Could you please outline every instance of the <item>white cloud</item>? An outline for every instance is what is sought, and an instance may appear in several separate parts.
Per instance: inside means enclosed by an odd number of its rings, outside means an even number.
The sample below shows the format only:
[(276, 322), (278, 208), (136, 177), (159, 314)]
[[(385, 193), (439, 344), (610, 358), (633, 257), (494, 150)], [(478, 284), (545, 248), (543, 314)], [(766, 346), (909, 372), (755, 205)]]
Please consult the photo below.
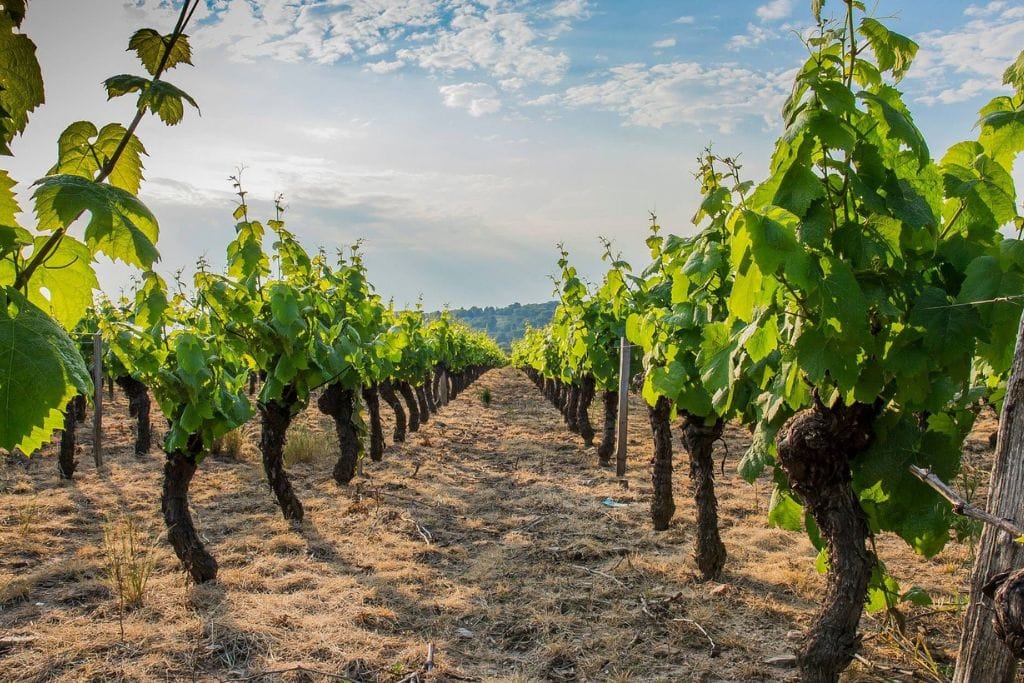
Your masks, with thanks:
[(382, 60), (380, 61), (367, 63), (365, 68), (374, 73), (383, 74), (390, 73), (401, 69), (405, 64), (399, 60), (392, 61)]
[(564, 19), (577, 18), (585, 18), (589, 17), (589, 8), (587, 0), (560, 0), (549, 12), (550, 15)]
[(968, 16), (991, 16), (1000, 12), (1006, 8), (1007, 3), (1001, 0), (997, 0), (982, 6), (971, 4), (963, 13)]
[(925, 92), (915, 98), (927, 105), (960, 102), (985, 94), (994, 94), (1006, 89), (1001, 83), (1002, 74), (1018, 55), (1024, 42), (1024, 7), (1010, 6), (1001, 2), (994, 2), (982, 7), (973, 5), (964, 11), (966, 15), (973, 18), (963, 25), (950, 31), (933, 31), (913, 36), (921, 47), (907, 78), (920, 81), (919, 90)]
[(556, 104), (560, 99), (559, 95), (553, 93), (549, 93), (523, 103), (527, 106), (536, 106), (540, 107), (545, 106), (550, 106)]
[(722, 132), (730, 132), (744, 119), (756, 118), (767, 124), (773, 121), (792, 79), (792, 71), (758, 72), (732, 64), (706, 65), (693, 62), (675, 62), (650, 66), (638, 63), (621, 65), (610, 69), (602, 82), (569, 88), (562, 101), (567, 107), (591, 107), (620, 114), (626, 125), (659, 128), (668, 125), (710, 125)]
[(479, 117), (483, 115), (497, 112), (501, 107), (501, 101), (497, 96), (497, 92), (490, 84), (467, 82), (453, 85), (441, 86), (438, 91), (443, 95), (445, 107), (464, 109), (473, 117)]
[(690, 15), (681, 16), (671, 23), (685, 25), (694, 24), (696, 20), (694, 16)]
[(781, 34), (773, 28), (767, 28), (753, 24), (747, 24), (747, 33), (734, 35), (729, 40), (726, 45), (727, 49), (734, 51), (742, 49), (753, 48), (762, 44), (769, 40), (778, 38)]
[[(302, 0), (259, 3), (246, 0), (218, 0), (211, 5), (200, 3), (192, 33), (196, 47), (224, 47), (234, 61), (249, 61), (268, 58), (290, 63), (309, 61), (328, 65), (339, 61), (362, 61), (367, 57), (378, 57), (366, 67), (377, 74), (396, 70), (398, 60), (432, 71), (484, 70), (497, 79), (515, 77), (551, 84), (561, 79), (569, 65), (568, 56), (543, 44), (571, 28), (574, 21), (589, 17), (588, 0), (558, 0), (546, 13), (522, 3), (493, 0), (478, 3), (461, 0)], [(175, 11), (166, 0), (126, 0), (126, 5), (133, 13), (173, 23)]]
[(772, 0), (772, 1), (757, 8), (756, 13), (759, 19), (764, 22), (775, 21), (782, 19), (790, 15), (793, 8), (793, 0)]
[(671, 37), (665, 39), (656, 41), (652, 45), (653, 48), (658, 49), (665, 49), (675, 47), (677, 43), (675, 37)]
[(554, 84), (561, 80), (569, 65), (569, 57), (564, 53), (536, 45), (541, 36), (531, 25), (526, 14), (496, 9), (479, 10), (473, 5), (464, 5), (458, 9), (448, 28), (439, 31), (434, 41), (422, 46), (402, 49), (397, 52), (398, 58), (415, 63), (426, 70), (450, 73), (456, 71), (482, 69), (499, 78), (517, 77), (547, 84)]

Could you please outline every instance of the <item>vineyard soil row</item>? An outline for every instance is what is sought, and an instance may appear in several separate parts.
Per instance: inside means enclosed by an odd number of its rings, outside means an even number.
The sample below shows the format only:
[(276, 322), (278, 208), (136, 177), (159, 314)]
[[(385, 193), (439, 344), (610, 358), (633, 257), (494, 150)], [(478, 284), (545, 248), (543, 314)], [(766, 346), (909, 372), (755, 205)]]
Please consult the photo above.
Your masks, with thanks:
[[(693, 509), (677, 426), (673, 425), (677, 511), (668, 532), (652, 532), (649, 522), (651, 434), (640, 399), (632, 397), (627, 490), (620, 488), (612, 470), (597, 467), (596, 448), (585, 449), (526, 377), (510, 367), (488, 372), (403, 444), (390, 445), (392, 412), (382, 408), (389, 445), (382, 463), (369, 462), (350, 487), (338, 487), (330, 477), (336, 445), (330, 422), (313, 407), (293, 424), (319, 435), (324, 457), (289, 466), (289, 475), (308, 513), (302, 525), (289, 526), (265, 487), (253, 423), (241, 459), (210, 458), (191, 487), (194, 516), (201, 534), (222, 565), (216, 584), (189, 586), (166, 542), (156, 543), (156, 569), (141, 607), (124, 613), (122, 639), (117, 600), (104, 580), (103, 519), (128, 511), (154, 534), (162, 531), (159, 509), (161, 453), (137, 459), (132, 452), (133, 427), (122, 395), (107, 411), (107, 470), (99, 475), (85, 459), (91, 436), (82, 429), (79, 475), (72, 483), (58, 480), (54, 444), (30, 460), (13, 456), (0, 461), (0, 668), (6, 680), (228, 680), (301, 665), (362, 681), (401, 681), (424, 665), (429, 642), (436, 648), (434, 680), (782, 681), (795, 679), (794, 669), (764, 661), (792, 653), (792, 632), (807, 626), (825, 581), (813, 568), (815, 553), (805, 536), (765, 527), (770, 481), (749, 486), (732, 472), (750, 437), (732, 424), (724, 431), (729, 460), (717, 484), (723, 537), (730, 559), (720, 582), (698, 583), (692, 557)], [(848, 680), (931, 680), (928, 668), (952, 665), (963, 610), (952, 606), (966, 594), (969, 548), (954, 543), (932, 560), (918, 558), (901, 540), (881, 537), (878, 550), (897, 580), (929, 590), (937, 604), (907, 608), (904, 640), (878, 615), (864, 617), (862, 657), (847, 670)], [(988, 418), (968, 441), (967, 471), (986, 472)], [(602, 424), (601, 400), (592, 405), (592, 423)], [(257, 680), (309, 680), (286, 674)], [(715, 447), (716, 463), (726, 452), (721, 441)]]

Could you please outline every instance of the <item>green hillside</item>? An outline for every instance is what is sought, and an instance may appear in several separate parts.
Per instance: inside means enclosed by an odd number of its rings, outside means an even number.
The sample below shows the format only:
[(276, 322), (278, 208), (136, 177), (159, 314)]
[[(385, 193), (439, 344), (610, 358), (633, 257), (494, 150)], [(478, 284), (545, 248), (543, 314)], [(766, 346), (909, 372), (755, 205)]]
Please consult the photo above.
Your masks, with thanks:
[(482, 308), (476, 306), (466, 309), (450, 309), (451, 314), (476, 329), (485, 331), (507, 351), (513, 341), (521, 338), (527, 323), (534, 327), (542, 327), (551, 321), (557, 302), (552, 302), (526, 304), (514, 303), (505, 307), (497, 308), (489, 306)]

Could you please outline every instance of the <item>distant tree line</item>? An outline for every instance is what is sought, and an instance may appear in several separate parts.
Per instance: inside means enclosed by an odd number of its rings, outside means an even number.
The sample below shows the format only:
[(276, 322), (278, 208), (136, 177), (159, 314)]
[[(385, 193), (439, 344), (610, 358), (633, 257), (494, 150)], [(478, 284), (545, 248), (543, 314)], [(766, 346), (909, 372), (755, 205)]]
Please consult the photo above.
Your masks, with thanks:
[(451, 309), (450, 313), (473, 328), (488, 333), (504, 350), (508, 351), (512, 342), (523, 337), (527, 322), (533, 327), (542, 327), (551, 322), (557, 302), (551, 302), (526, 304), (514, 303), (508, 306), (497, 308), (490, 306), (481, 308), (476, 306), (466, 309)]

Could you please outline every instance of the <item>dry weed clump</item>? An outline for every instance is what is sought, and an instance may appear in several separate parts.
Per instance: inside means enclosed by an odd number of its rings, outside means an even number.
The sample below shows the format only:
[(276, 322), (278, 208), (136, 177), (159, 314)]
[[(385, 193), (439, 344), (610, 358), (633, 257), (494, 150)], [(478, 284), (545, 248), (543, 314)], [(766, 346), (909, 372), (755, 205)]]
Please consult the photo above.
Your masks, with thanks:
[(239, 427), (228, 432), (215, 440), (213, 445), (210, 450), (212, 456), (228, 460), (240, 460), (245, 452), (246, 440), (245, 431), (243, 427)]
[(104, 575), (111, 590), (118, 597), (121, 608), (134, 608), (142, 604), (150, 578), (155, 570), (157, 550), (160, 537), (147, 531), (132, 514), (121, 514), (105, 523), (103, 529), (103, 559)]
[(289, 466), (301, 463), (314, 463), (327, 458), (329, 451), (325, 447), (327, 440), (323, 434), (313, 430), (303, 424), (299, 424), (292, 427), (288, 432), (283, 452), (285, 464)]

